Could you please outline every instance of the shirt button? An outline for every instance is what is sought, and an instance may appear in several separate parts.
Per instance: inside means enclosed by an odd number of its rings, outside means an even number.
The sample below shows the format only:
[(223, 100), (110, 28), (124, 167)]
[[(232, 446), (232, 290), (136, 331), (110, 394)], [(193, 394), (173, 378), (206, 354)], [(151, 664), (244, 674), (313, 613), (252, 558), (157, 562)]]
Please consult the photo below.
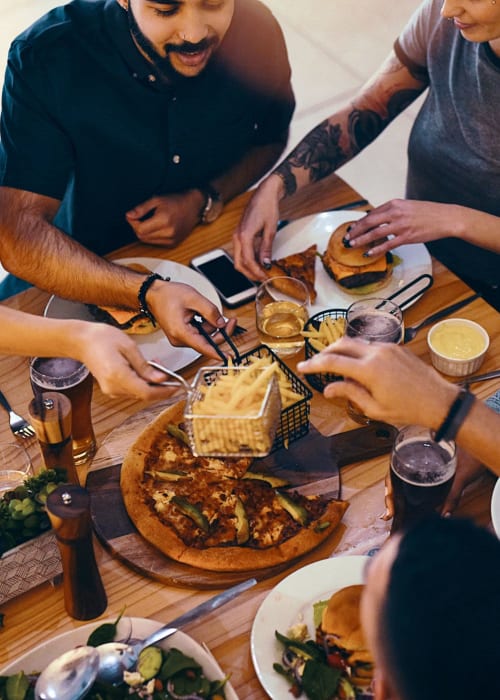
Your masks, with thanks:
[(173, 163), (178, 164), (179, 164), (181, 160), (180, 155), (176, 154), (175, 154), (172, 159)]
[(132, 75), (133, 78), (136, 79), (138, 78), (138, 75), (135, 71)]
[(172, 102), (176, 102), (177, 100), (177, 98), (178, 97), (174, 96), (171, 98)]
[(259, 126), (259, 124), (258, 123), (254, 123), (254, 127), (253, 125), (254, 130), (258, 130)]

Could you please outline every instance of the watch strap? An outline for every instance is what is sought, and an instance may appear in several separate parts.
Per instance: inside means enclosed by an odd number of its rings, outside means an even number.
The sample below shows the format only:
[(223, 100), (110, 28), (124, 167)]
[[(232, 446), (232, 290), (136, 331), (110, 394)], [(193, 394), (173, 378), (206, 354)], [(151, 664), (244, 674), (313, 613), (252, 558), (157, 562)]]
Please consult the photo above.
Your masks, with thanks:
[(451, 406), (448, 413), (443, 422), (436, 432), (434, 438), (436, 442), (453, 440), (457, 434), (461, 426), (472, 407), (475, 400), (475, 395), (468, 390), (462, 389), (457, 396)]

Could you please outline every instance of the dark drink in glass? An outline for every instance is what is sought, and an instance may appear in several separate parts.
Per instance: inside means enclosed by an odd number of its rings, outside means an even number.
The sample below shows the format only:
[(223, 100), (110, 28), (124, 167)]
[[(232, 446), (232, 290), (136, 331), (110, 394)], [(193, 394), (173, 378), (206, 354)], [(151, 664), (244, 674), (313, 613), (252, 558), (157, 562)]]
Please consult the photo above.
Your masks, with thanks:
[(452, 441), (436, 443), (427, 429), (416, 426), (407, 426), (398, 433), (391, 457), (391, 478), (395, 511), (391, 533), (411, 525), (420, 519), (430, 515), (434, 512), (439, 512), (450, 490), (456, 470), (456, 458), (455, 445)]
[(59, 392), (68, 397), (71, 402), (72, 412), (71, 429), (74, 464), (78, 465), (88, 461), (95, 453), (96, 445), (91, 416), (91, 402), (93, 387), (93, 379), (87, 367), (80, 362), (70, 358), (46, 358), (41, 357), (32, 359), (30, 367), (30, 376), (33, 392), (36, 399), (44, 392)]
[[(380, 298), (367, 298), (355, 302), (347, 309), (346, 318), (346, 336), (362, 339), (366, 342), (379, 342), (400, 344), (403, 340), (404, 328), (402, 312), (399, 306), (391, 301)], [(349, 402), (347, 408), (348, 415), (358, 423), (366, 425), (370, 423), (371, 419), (360, 411), (353, 403)]]

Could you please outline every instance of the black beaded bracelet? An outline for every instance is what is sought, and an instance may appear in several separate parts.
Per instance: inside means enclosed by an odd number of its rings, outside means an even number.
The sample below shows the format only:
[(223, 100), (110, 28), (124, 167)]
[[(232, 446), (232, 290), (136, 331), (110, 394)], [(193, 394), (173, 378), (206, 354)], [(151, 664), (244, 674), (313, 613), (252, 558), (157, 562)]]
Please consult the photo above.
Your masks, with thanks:
[(447, 415), (435, 434), (435, 441), (439, 442), (443, 440), (453, 440), (457, 434), (464, 420), (471, 409), (476, 396), (467, 390), (462, 389), (452, 404)]
[(138, 293), (139, 310), (144, 315), (154, 324), (156, 324), (156, 320), (148, 305), (146, 298), (146, 295), (150, 287), (154, 281), (159, 280), (167, 282), (171, 279), (168, 277), (165, 278), (156, 273), (151, 273), (142, 283)]

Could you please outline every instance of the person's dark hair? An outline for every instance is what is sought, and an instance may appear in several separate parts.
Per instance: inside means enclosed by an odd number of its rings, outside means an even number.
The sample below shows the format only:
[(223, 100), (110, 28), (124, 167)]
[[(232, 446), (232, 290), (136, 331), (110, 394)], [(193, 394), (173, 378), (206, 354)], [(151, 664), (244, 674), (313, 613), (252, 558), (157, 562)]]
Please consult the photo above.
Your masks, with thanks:
[(402, 700), (470, 700), (474, 698), (500, 698), (500, 541), (492, 533), (465, 520), (437, 517), (420, 523), (403, 535), (390, 574), (388, 587), (379, 621), (383, 656), (390, 676)]

